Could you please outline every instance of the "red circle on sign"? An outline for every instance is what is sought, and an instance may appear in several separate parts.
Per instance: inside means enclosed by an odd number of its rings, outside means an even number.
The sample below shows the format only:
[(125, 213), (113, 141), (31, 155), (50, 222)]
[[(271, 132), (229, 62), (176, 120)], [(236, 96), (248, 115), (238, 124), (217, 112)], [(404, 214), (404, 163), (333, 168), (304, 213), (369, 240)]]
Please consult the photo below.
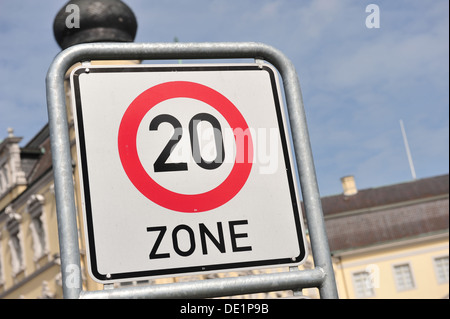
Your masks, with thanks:
[[(224, 204), (233, 198), (241, 189), (247, 180), (251, 170), (253, 159), (253, 141), (247, 123), (236, 107), (224, 96), (211, 88), (197, 83), (182, 81), (175, 81), (160, 84), (150, 88), (139, 95), (130, 105), (126, 111), (119, 126), (118, 139), (118, 146), (120, 159), (126, 174), (135, 187), (146, 197), (157, 204), (168, 209), (180, 212), (193, 213), (211, 210)], [(137, 134), (140, 123), (149, 110), (161, 102), (174, 98), (189, 98), (201, 101), (215, 108), (227, 121), (233, 131), (237, 129), (247, 133), (247, 143), (243, 142), (245, 138), (238, 139), (235, 133), (236, 151), (236, 158), (232, 170), (224, 181), (214, 189), (203, 193), (195, 194), (182, 194), (171, 191), (161, 186), (151, 178), (144, 168), (139, 158), (137, 148)], [(248, 154), (247, 160), (241, 160), (246, 158)]]

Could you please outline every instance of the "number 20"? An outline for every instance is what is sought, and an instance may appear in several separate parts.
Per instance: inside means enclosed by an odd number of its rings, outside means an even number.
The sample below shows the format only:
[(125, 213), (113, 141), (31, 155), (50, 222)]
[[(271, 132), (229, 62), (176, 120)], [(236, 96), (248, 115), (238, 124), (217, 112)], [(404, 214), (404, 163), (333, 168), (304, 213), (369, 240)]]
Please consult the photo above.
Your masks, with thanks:
[[(225, 158), (225, 154), (223, 144), (223, 137), (219, 121), (213, 116), (207, 113), (198, 113), (189, 121), (189, 129), (192, 155), (196, 163), (201, 167), (208, 170), (215, 169), (221, 166)], [(156, 160), (153, 166), (155, 172), (182, 171), (188, 170), (187, 163), (183, 162), (173, 163), (168, 163), (166, 162), (175, 147), (182, 138), (183, 130), (181, 124), (174, 116), (167, 114), (160, 114), (153, 119), (150, 123), (149, 130), (152, 131), (157, 130), (160, 124), (166, 122), (172, 125), (174, 129), (174, 133)], [(200, 143), (197, 128), (198, 124), (202, 121), (207, 121), (212, 125), (214, 133), (214, 138), (216, 150), (216, 158), (212, 161), (206, 161), (202, 158), (200, 150)]]

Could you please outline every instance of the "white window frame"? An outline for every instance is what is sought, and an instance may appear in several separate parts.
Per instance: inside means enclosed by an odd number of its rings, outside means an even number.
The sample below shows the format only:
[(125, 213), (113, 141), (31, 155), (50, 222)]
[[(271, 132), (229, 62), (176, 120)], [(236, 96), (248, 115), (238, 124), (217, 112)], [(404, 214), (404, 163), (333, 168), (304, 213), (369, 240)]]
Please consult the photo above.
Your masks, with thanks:
[(22, 234), (21, 225), (22, 220), (22, 216), (13, 209), (11, 205), (10, 205), (5, 208), (5, 212), (8, 217), (8, 220), (6, 224), (6, 228), (9, 234), (9, 240), (8, 245), (10, 250), (11, 258), (11, 264), (13, 276), (16, 277), (20, 273), (25, 270), (25, 254), (23, 246)]
[(1, 242), (2, 238), (2, 232), (0, 229), (0, 288), (3, 284), (4, 285), (5, 276), (4, 273), (4, 268), (3, 255), (3, 251), (2, 246), (3, 246)]
[(13, 276), (17, 276), (20, 273), (25, 270), (25, 266), (24, 253), (21, 236), (21, 230), (19, 229), (16, 231), (10, 232), (10, 238), (8, 244), (10, 250), (11, 256), (11, 264), (12, 268)]
[[(34, 262), (36, 262), (43, 257), (48, 255), (49, 251), (48, 247), (47, 230), (45, 221), (44, 208), (44, 196), (37, 194), (33, 194), (27, 202), (27, 211), (31, 218), (31, 221), (29, 226), (32, 234), (33, 246)], [(41, 234), (39, 231), (39, 227), (42, 232)]]
[[(448, 262), (449, 256), (448, 254), (446, 255), (441, 255), (433, 257), (433, 264), (435, 272), (436, 279), (438, 284), (444, 284), (449, 283), (449, 267)], [(447, 269), (440, 269), (441, 265), (438, 264), (438, 260), (444, 259), (446, 258), (447, 260)], [(445, 275), (447, 276), (443, 278), (441, 274), (441, 273)]]
[[(364, 298), (370, 298), (375, 297), (375, 288), (372, 283), (371, 276), (370, 272), (364, 269), (361, 270), (352, 272), (352, 280), (355, 296), (357, 298), (363, 299)], [(364, 283), (358, 278), (357, 277), (360, 276), (365, 276), (363, 279)], [(362, 287), (362, 293), (360, 287)], [(365, 286), (360, 286), (363, 285)]]

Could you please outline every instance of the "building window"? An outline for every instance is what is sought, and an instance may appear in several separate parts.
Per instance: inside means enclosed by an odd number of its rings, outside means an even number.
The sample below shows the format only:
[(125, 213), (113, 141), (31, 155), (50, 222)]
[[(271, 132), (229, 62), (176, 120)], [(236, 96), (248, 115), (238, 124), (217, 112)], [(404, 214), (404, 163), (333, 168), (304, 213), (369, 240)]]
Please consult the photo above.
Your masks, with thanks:
[(134, 286), (138, 286), (147, 285), (153, 283), (149, 280), (140, 280), (138, 281), (134, 281), (124, 282), (116, 283), (115, 287), (123, 287)]
[(24, 262), (23, 251), (21, 242), (20, 237), (21, 237), (20, 230), (20, 224), (23, 218), (10, 206), (6, 207), (5, 212), (7, 216), (8, 220), (6, 226), (7, 230), (10, 235), (9, 243), (8, 243), (11, 254), (11, 264), (13, 273), (13, 277), (25, 269)]
[(4, 172), (4, 171), (0, 169), (0, 196), (1, 198), (3, 194), (7, 192), (8, 188), (8, 183), (7, 176)]
[[(2, 252), (1, 247), (2, 249), (1, 241), (0, 243), (0, 288), (4, 283), (3, 266)], [(0, 230), (0, 241), (2, 238), (2, 234)]]
[(356, 298), (366, 298), (375, 296), (375, 293), (371, 278), (370, 273), (366, 271), (363, 271), (359, 272), (353, 273), (353, 282), (355, 290), (355, 294)]
[(394, 275), (396, 286), (398, 291), (402, 291), (414, 289), (415, 285), (412, 272), (410, 265), (410, 264), (406, 263), (408, 264), (404, 264), (396, 265), (394, 267)]
[(23, 252), (20, 239), (19, 236), (19, 232), (15, 232), (17, 233), (11, 233), (10, 236), (9, 246), (11, 253), (11, 263), (14, 276), (15, 275), (22, 271), (24, 269)]
[(434, 258), (434, 264), (438, 283), (440, 284), (449, 282), (449, 257), (447, 256), (442, 256), (444, 257), (440, 257)]
[(44, 198), (42, 195), (32, 195), (28, 201), (27, 204), (28, 213), (30, 214), (31, 218), (30, 228), (32, 236), (33, 241), (33, 245), (34, 259), (36, 261), (45, 256), (48, 252), (46, 241), (46, 234), (45, 230), (43, 210)]

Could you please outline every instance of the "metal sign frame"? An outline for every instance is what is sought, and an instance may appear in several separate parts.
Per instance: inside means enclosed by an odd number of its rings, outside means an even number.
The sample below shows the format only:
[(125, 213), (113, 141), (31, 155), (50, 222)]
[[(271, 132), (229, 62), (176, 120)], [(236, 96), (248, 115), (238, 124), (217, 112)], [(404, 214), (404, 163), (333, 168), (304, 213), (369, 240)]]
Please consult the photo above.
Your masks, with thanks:
[[(188, 64), (92, 65), (85, 63), (72, 71), (70, 77), (72, 90), (75, 131), (77, 135), (79, 177), (83, 199), (86, 241), (86, 252), (91, 278), (101, 284), (194, 274), (207, 274), (241, 269), (297, 266), (307, 259), (304, 227), (294, 166), (293, 150), (290, 146), (286, 113), (281, 98), (277, 70), (267, 63), (204, 63)], [(162, 175), (191, 190), (205, 184), (204, 175), (210, 182), (224, 171), (228, 173), (225, 180), (206, 189), (185, 194), (185, 188), (173, 190), (173, 184), (159, 184), (160, 173), (155, 166), (164, 146), (149, 138), (146, 124), (144, 149), (152, 151), (154, 157), (141, 163), (154, 164), (146, 171), (139, 160), (130, 149), (134, 144), (138, 150), (138, 131), (135, 127), (162, 117), (162, 113), (180, 123), (181, 135), (193, 137), (182, 115), (215, 114), (223, 149), (222, 168), (194, 170), (200, 159), (194, 155), (177, 159), (185, 168)], [(269, 174), (257, 151), (264, 137), (258, 136), (262, 129), (271, 126), (272, 134), (275, 130), (279, 139), (276, 145), (277, 164), (281, 166)], [(173, 97), (181, 95), (191, 98), (179, 104), (181, 113), (169, 105), (156, 112), (153, 107), (168, 101), (174, 105)], [(237, 237), (252, 237), (251, 242), (244, 240), (249, 246), (238, 247), (234, 232), (234, 224), (243, 225), (246, 232)], [(206, 227), (220, 234), (208, 252), (204, 231)], [(244, 143), (243, 132), (251, 132), (246, 123), (251, 123), (254, 144)], [(177, 238), (179, 230), (190, 237), (182, 237), (187, 245), (180, 251)], [(104, 116), (105, 109), (97, 105), (108, 105), (108, 119), (99, 127), (98, 119)], [(117, 209), (121, 204), (131, 208), (132, 217), (124, 218), (123, 209)], [(153, 137), (164, 144), (169, 137), (153, 133)], [(255, 145), (250, 159), (244, 160), (249, 151), (245, 148), (250, 144)], [(230, 143), (231, 139), (236, 145), (236, 156), (232, 158)], [(164, 101), (150, 102), (151, 97), (165, 95)], [(202, 112), (191, 105), (192, 101), (201, 102)], [(265, 189), (271, 196), (259, 189), (266, 183), (272, 187)], [(112, 225), (121, 225), (114, 230), (115, 243), (111, 236)], [(235, 95), (233, 101), (225, 100), (225, 96), (231, 97), (230, 88)], [(259, 95), (249, 94), (251, 88), (259, 90)], [(187, 219), (180, 225), (180, 211)], [(187, 104), (196, 111), (191, 114), (186, 108)], [(126, 96), (133, 102), (129, 104), (121, 99)], [(172, 168), (163, 161), (164, 171)], [(227, 121), (219, 124), (220, 115)], [(91, 177), (94, 172), (102, 177)], [(154, 243), (150, 253), (149, 242)], [(144, 120), (149, 113), (154, 115)], [(120, 98), (114, 93), (120, 91)], [(111, 138), (117, 132), (118, 138)], [(231, 172), (226, 171), (232, 164)], [(199, 248), (201, 242), (202, 255)]]
[[(315, 171), (299, 81), (293, 64), (282, 52), (268, 45), (253, 42), (235, 43), (99, 43), (75, 45), (59, 53), (51, 64), (46, 77), (46, 89), (54, 178), (64, 298), (76, 299), (81, 298), (205, 298), (281, 290), (298, 290), (315, 287), (319, 289), (321, 298), (338, 298), (336, 286)], [(234, 278), (224, 278), (199, 281), (104, 290), (96, 291), (86, 291), (82, 290), (80, 254), (75, 202), (71, 152), (64, 80), (67, 72), (75, 63), (94, 60), (163, 60), (196, 59), (247, 59), (266, 60), (277, 69), (282, 78), (298, 171), (315, 268), (300, 271), (294, 266), (291, 272), (247, 276)]]

